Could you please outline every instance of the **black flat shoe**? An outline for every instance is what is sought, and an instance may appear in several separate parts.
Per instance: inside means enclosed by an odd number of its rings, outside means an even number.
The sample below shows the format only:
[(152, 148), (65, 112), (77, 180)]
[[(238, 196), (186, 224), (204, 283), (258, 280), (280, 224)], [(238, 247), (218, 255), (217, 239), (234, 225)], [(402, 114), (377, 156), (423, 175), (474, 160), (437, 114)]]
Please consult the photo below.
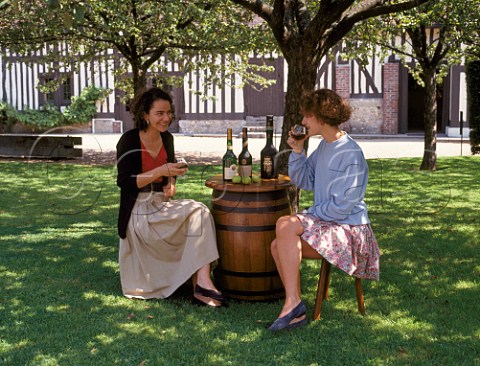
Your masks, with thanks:
[(222, 302), (220, 305), (211, 305), (202, 301), (199, 299), (193, 296), (192, 301), (193, 304), (205, 307), (214, 308), (218, 308), (224, 306)]
[(205, 297), (209, 297), (210, 298), (221, 302), (225, 302), (226, 300), (224, 296), (219, 292), (212, 290), (206, 289), (196, 284), (195, 286), (194, 293)]
[(277, 318), (269, 328), (268, 326), (268, 330), (272, 331), (289, 330), (305, 325), (307, 322), (307, 318), (305, 318), (296, 322), (290, 323), (295, 319), (305, 315), (306, 313), (306, 307), (302, 300), (291, 312), (281, 318)]

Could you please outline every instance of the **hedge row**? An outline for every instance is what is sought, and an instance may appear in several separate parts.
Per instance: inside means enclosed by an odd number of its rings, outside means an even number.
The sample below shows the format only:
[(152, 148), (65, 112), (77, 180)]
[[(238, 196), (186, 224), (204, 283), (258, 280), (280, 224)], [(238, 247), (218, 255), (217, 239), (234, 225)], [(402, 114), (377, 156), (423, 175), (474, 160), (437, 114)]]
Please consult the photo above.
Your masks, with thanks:
[(18, 123), (40, 129), (50, 128), (69, 125), (89, 123), (97, 110), (96, 103), (105, 99), (111, 92), (112, 90), (93, 86), (90, 86), (83, 89), (79, 96), (72, 97), (71, 104), (67, 107), (63, 113), (55, 105), (46, 104), (39, 110), (27, 108), (23, 110), (19, 111), (9, 104), (5, 102), (0, 102), (0, 125), (3, 125), (3, 129), (8, 132), (13, 125)]

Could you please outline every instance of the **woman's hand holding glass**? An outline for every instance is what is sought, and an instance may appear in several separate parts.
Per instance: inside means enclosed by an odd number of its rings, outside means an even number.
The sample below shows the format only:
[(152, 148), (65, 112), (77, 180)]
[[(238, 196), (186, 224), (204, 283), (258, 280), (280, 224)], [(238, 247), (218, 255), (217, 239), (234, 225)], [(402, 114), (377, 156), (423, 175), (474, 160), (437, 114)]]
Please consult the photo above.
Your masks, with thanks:
[(287, 143), (292, 149), (295, 153), (299, 153), (303, 152), (304, 142), (308, 136), (308, 132), (305, 126), (296, 124), (298, 125), (293, 126), (289, 132), (289, 136), (287, 140)]
[(161, 176), (169, 177), (183, 175), (188, 171), (188, 167), (186, 163), (187, 162), (178, 162), (176, 163), (170, 163), (164, 164), (161, 168)]
[(178, 158), (177, 160), (177, 164), (181, 165), (180, 166), (180, 168), (185, 169), (184, 173), (178, 175), (182, 175), (185, 174), (188, 169), (188, 165), (185, 159), (183, 158)]

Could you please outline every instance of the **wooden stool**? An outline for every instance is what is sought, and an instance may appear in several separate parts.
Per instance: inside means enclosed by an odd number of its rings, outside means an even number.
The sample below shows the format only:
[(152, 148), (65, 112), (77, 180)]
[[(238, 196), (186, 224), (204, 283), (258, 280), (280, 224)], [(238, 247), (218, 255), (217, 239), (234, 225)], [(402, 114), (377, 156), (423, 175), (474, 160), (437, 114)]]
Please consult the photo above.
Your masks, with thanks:
[[(323, 301), (328, 299), (328, 293), (330, 282), (331, 267), (331, 263), (322, 258), (322, 262), (320, 272), (320, 276), (318, 284), (317, 293), (314, 309), (313, 320), (319, 320), (321, 316), (321, 310)], [(365, 315), (365, 308), (362, 287), (361, 278), (355, 278), (355, 284), (358, 307), (359, 312), (363, 315)]]

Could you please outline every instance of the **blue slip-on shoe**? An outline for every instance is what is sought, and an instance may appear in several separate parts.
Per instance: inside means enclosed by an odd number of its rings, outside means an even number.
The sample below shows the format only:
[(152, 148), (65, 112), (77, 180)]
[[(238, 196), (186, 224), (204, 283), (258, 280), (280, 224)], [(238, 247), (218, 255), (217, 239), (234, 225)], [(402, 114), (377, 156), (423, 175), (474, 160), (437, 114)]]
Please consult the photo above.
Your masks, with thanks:
[(302, 300), (291, 312), (284, 316), (276, 319), (270, 327), (268, 327), (268, 330), (273, 331), (288, 330), (296, 328), (301, 326), (307, 323), (307, 319), (306, 318), (300, 321), (293, 323), (291, 321), (306, 314), (306, 307)]

